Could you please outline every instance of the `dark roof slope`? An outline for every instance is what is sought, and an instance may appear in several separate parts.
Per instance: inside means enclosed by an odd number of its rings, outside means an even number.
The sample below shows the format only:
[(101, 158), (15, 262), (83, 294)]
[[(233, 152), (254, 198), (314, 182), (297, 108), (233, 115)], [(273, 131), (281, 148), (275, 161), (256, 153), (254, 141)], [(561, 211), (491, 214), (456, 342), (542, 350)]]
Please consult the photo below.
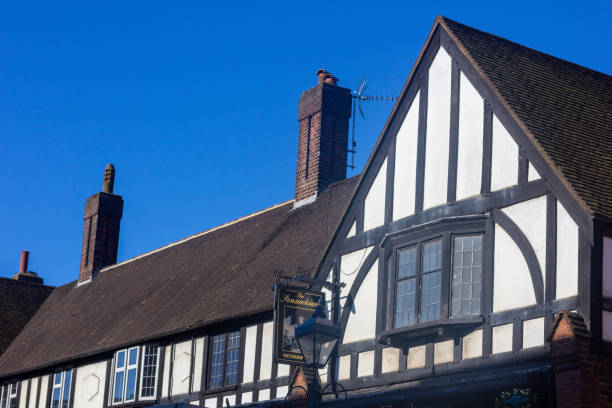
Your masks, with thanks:
[(0, 278), (0, 354), (1, 356), (26, 325), (52, 291), (53, 287), (25, 281), (6, 278)]
[(120, 264), (103, 269), (90, 283), (76, 287), (75, 281), (56, 289), (19, 336), (0, 359), (0, 377), (40, 368), (83, 357), (221, 321), (273, 309), (273, 294), (270, 289), (275, 280), (274, 270), (281, 269), (287, 274), (302, 274), (313, 271), (324, 247), (334, 231), (352, 193), (358, 176), (329, 186), (313, 203), (293, 209), (293, 201), (278, 205)]
[(612, 76), (577, 65), (461, 24), (441, 16), (437, 21), (455, 38), (463, 49), (485, 75), (518, 120), (535, 139), (544, 155), (549, 157), (557, 171), (575, 192), (587, 212), (612, 219)]

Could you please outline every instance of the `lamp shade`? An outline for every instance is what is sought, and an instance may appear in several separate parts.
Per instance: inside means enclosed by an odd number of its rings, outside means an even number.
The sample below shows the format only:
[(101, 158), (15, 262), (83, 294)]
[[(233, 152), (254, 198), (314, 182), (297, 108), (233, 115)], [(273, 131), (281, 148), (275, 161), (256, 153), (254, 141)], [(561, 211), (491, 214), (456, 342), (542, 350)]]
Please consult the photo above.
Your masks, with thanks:
[(320, 303), (315, 310), (313, 316), (295, 329), (295, 336), (299, 344), (302, 353), (305, 359), (306, 366), (310, 367), (321, 368), (325, 366), (337, 342), (342, 335), (341, 328), (333, 323), (332, 321), (326, 318), (323, 307)]

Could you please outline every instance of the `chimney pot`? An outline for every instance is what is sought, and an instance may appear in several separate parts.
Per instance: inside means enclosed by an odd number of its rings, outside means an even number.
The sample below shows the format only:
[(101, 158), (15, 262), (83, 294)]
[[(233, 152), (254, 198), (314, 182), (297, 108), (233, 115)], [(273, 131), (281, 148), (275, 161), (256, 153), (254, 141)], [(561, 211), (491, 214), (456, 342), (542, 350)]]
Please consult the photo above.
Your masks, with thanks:
[(110, 193), (112, 194), (114, 189), (115, 169), (113, 165), (112, 164), (108, 164), (105, 169), (104, 172), (104, 176), (102, 192), (106, 193)]
[(19, 274), (22, 275), (27, 274), (28, 264), (29, 255), (29, 251), (22, 250), (21, 252), (20, 267)]
[(321, 83), (326, 83), (334, 85), (337, 85), (338, 79), (338, 78), (334, 76), (329, 72), (324, 69), (320, 69), (318, 70), (317, 70), (316, 74), (318, 78), (318, 85), (323, 84)]

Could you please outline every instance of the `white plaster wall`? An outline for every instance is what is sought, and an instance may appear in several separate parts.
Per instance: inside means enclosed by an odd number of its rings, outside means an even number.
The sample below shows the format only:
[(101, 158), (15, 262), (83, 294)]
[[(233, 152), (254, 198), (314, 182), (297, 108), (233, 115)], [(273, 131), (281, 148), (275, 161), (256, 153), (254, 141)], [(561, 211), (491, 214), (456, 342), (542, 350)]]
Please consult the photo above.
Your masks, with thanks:
[(603, 284), (603, 296), (612, 297), (612, 238), (604, 236), (603, 239), (603, 260), (602, 264)]
[(537, 180), (541, 178), (541, 177), (539, 173), (532, 164), (533, 163), (529, 162), (528, 169), (528, 180), (529, 182)]
[(358, 364), (357, 373), (358, 377), (370, 376), (374, 374), (374, 363), (375, 351), (371, 350), (371, 351), (362, 352), (358, 354)]
[(247, 327), (246, 332), (245, 340), (244, 363), (243, 379), (243, 383), (248, 383), (253, 382), (254, 378), (255, 361), (256, 349), (256, 341), (257, 327), (258, 326), (255, 325)]
[(222, 406), (225, 407), (229, 404), (229, 406), (234, 406), (236, 403), (236, 396), (234, 395), (227, 395), (222, 397)]
[(612, 343), (612, 312), (607, 311), (603, 311), (602, 316), (602, 339), (606, 341), (611, 341)]
[(467, 359), (481, 357), (482, 355), (483, 333), (482, 328), (469, 334), (463, 338), (462, 351), (462, 358)]
[(454, 340), (447, 340), (449, 341), (439, 342), (434, 344), (434, 364), (438, 364), (445, 363), (453, 361), (454, 355)]
[(288, 386), (281, 386), (276, 388), (276, 398), (279, 399), (283, 399), (286, 397), (288, 390)]
[(262, 345), (261, 357), (260, 374), (259, 380), (267, 379), (271, 378), (272, 365), (273, 343), (273, 322), (268, 322), (263, 324)]
[(347, 234), (347, 238), (352, 237), (356, 235), (356, 220), (352, 225), (348, 233)]
[(258, 396), (258, 401), (266, 401), (270, 399), (270, 389), (262, 389), (264, 390), (260, 390)]
[(556, 288), (556, 298), (558, 299), (573, 296), (578, 294), (578, 250), (579, 246), (578, 233), (578, 227), (561, 203), (557, 200), (557, 259)]
[(492, 338), (492, 353), (495, 354), (512, 351), (513, 328), (513, 324), (512, 323), (493, 327)]
[(41, 407), (46, 407), (47, 390), (48, 390), (49, 375), (46, 375), (41, 377), (40, 386), (40, 392), (38, 406)]
[(450, 122), (451, 90), (451, 75), (452, 59), (444, 49), (440, 47), (429, 69), (428, 93), (427, 129), (424, 188), (424, 209), (445, 203), (447, 199), (448, 168), (449, 150)]
[(289, 375), (290, 367), (289, 365), (285, 364), (278, 364), (277, 367), (277, 377), (284, 377)]
[(376, 176), (364, 201), (364, 231), (380, 226), (384, 224), (386, 187), (387, 159), (385, 158)]
[(213, 397), (215, 398), (209, 398), (204, 401), (204, 407), (207, 408), (216, 408), (217, 406), (217, 397)]
[(363, 281), (354, 301), (355, 314), (350, 314), (344, 333), (343, 343), (347, 343), (369, 339), (373, 339), (376, 334), (377, 294), (378, 286), (378, 260), (372, 266)]
[(253, 392), (251, 391), (247, 392), (242, 393), (241, 400), (241, 404), (244, 404), (253, 402)]
[(382, 349), (381, 373), (386, 373), (395, 372), (399, 370), (400, 349), (391, 347)]
[(339, 358), (339, 362), (338, 379), (341, 380), (345, 380), (350, 378), (350, 365), (351, 355), (344, 355), (346, 356), (342, 356)]
[(161, 393), (162, 397), (168, 397), (169, 382), (170, 376), (170, 363), (172, 350), (170, 345), (165, 347), (164, 354), (164, 362), (162, 378), (162, 391)]
[(484, 110), (484, 101), (473, 86), (467, 77), (461, 72), (460, 79), (460, 104), (459, 113), (458, 146), (457, 178), (456, 199), (458, 200), (480, 194), (482, 174), (483, 134)]
[(418, 142), (418, 128), (419, 104), (420, 90), (416, 95), (396, 137), (395, 165), (393, 203), (393, 220), (397, 220), (414, 213), (415, 209), (416, 179), (417, 148)]
[(202, 379), (204, 348), (204, 337), (195, 339), (194, 361), (193, 376), (192, 387), (192, 391), (195, 392), (200, 391), (201, 383)]
[(344, 255), (341, 257), (340, 268), (340, 281), (347, 285), (341, 289), (341, 297), (345, 298), (340, 301), (343, 307), (346, 301), (346, 297), (350, 291), (354, 281), (365, 260), (373, 247), (368, 247)]
[(31, 408), (36, 408), (36, 399), (40, 377), (36, 377), (31, 379), (30, 391), (30, 395), (28, 403), (28, 407)]
[(517, 145), (499, 119), (493, 114), (492, 145), (491, 191), (502, 189), (511, 186), (516, 185), (518, 180), (518, 147)]
[(535, 304), (535, 296), (530, 273), (526, 262), (520, 250), (507, 233), (499, 225), (495, 225), (494, 271), (494, 281), (493, 312), (497, 312), (526, 306)]
[(546, 256), (546, 219), (547, 199), (545, 195), (529, 200), (501, 209), (519, 228), (527, 238), (530, 244), (534, 250), (539, 264), (543, 281), (545, 284)]
[(540, 318), (532, 319), (523, 321), (523, 343), (522, 347), (525, 348), (535, 347), (544, 345), (544, 318), (542, 317)]
[(189, 393), (191, 369), (191, 363), (192, 343), (191, 340), (175, 344), (172, 379), (172, 395), (176, 395), (185, 393)]
[(19, 408), (26, 408), (27, 398), (28, 380), (23, 380), (19, 385)]
[(73, 406), (81, 408), (90, 408), (103, 407), (104, 403), (104, 393), (105, 387), (107, 362), (104, 361), (80, 367), (76, 370), (74, 402)]
[(407, 368), (420, 368), (425, 367), (426, 353), (426, 345), (421, 345), (423, 346), (411, 347), (409, 350), (407, 360)]

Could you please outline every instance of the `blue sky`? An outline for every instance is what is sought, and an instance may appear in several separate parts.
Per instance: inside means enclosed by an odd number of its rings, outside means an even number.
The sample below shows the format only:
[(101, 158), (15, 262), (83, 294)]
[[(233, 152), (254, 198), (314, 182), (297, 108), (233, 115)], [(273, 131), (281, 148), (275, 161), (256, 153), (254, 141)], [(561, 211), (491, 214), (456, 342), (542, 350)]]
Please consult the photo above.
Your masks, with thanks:
[[(315, 70), (323, 67), (338, 77), (342, 86), (356, 88), (362, 78), (367, 79), (371, 95), (397, 96), (438, 13), (472, 26), (605, 73), (612, 74), (612, 0), (588, 2), (443, 2), (280, 2), (276, 3), (230, 2), (231, 6), (202, 2), (144, 2), (3, 2), (0, 6), (0, 182), (0, 276), (11, 276), (19, 270), (19, 250), (30, 249), (30, 269), (42, 275), (46, 283), (60, 285), (78, 277), (85, 199), (100, 190), (104, 166), (111, 161), (117, 168), (115, 191), (125, 199), (118, 260), (124, 260), (227, 221), (293, 198), (297, 149), (297, 103), (300, 93), (316, 84)], [(366, 120), (358, 119), (356, 164), (361, 170), (391, 108), (391, 104), (371, 103), (366, 106)]]

